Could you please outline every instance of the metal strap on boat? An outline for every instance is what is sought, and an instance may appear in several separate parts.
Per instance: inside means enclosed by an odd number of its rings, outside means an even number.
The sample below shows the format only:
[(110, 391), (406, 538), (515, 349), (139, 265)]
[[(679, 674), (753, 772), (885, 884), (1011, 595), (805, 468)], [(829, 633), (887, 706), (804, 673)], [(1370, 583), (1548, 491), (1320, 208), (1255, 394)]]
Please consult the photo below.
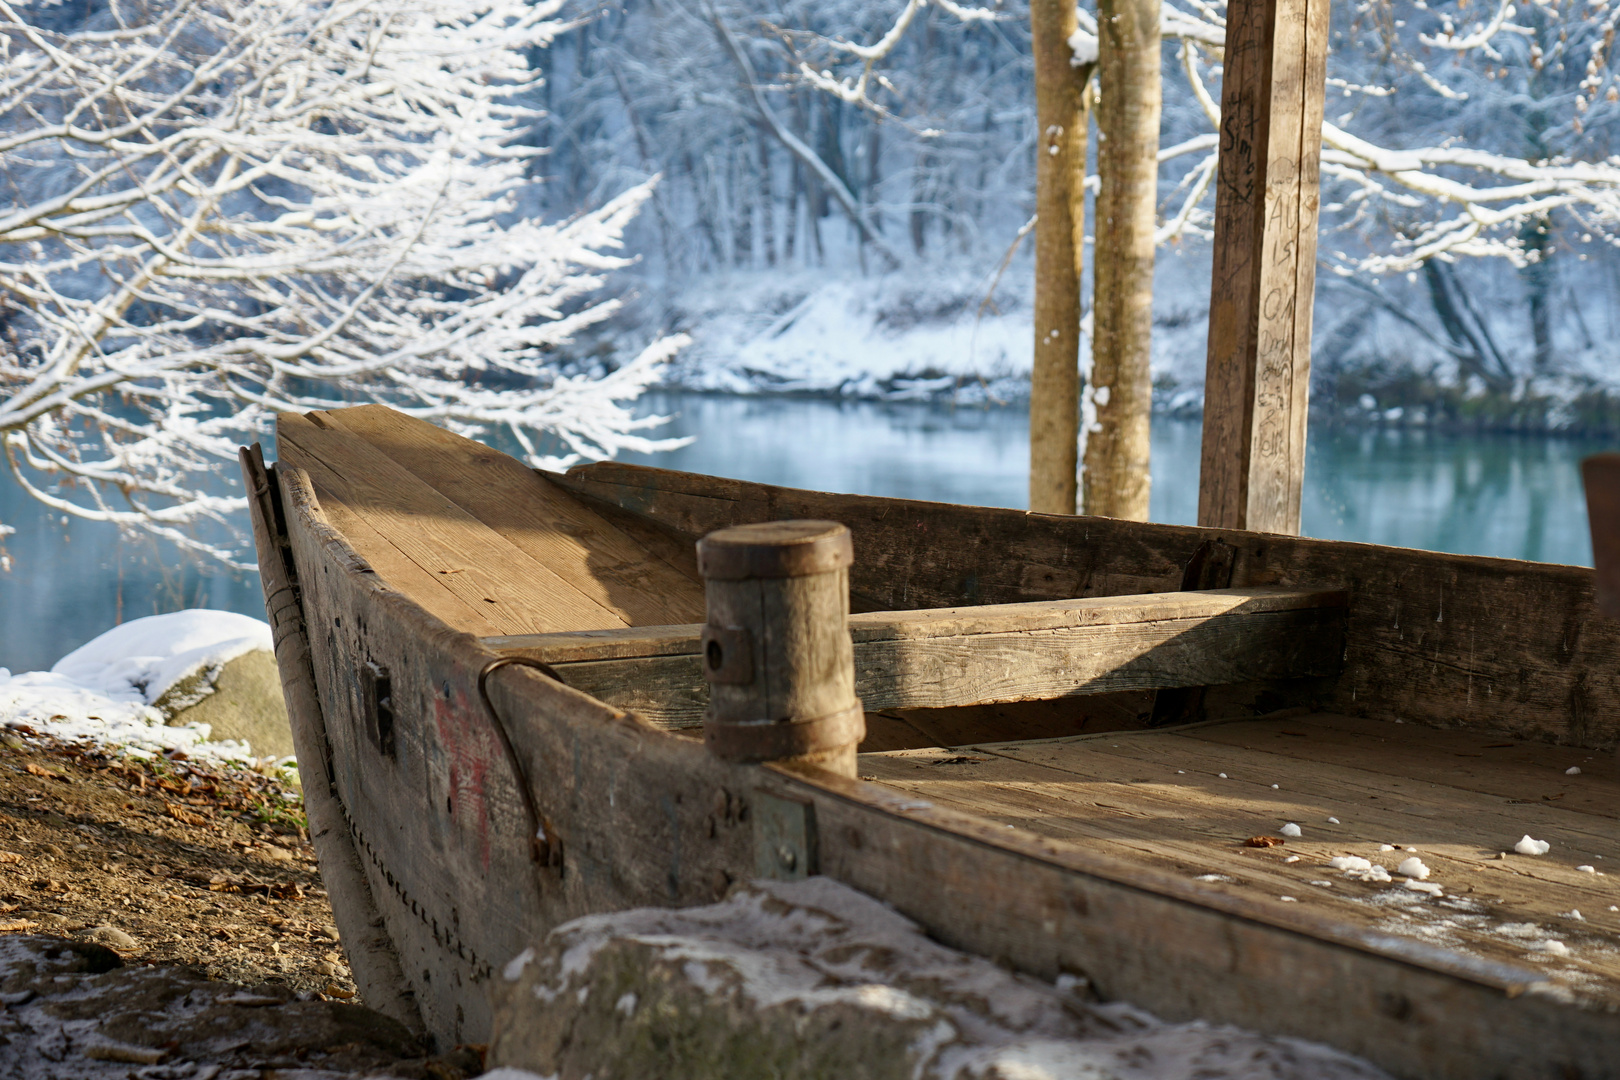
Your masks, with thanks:
[(503, 666), (520, 666), (534, 669), (561, 685), (567, 685), (552, 667), (540, 661), (525, 657), (509, 656), (493, 660), (483, 667), (477, 678), (478, 693), (492, 722), (514, 774), (528, 820), (531, 860), (538, 866), (562, 868), (563, 862), (562, 840), (539, 809), (523, 764), (516, 752), (505, 725), (489, 696), (487, 685), (489, 677)]

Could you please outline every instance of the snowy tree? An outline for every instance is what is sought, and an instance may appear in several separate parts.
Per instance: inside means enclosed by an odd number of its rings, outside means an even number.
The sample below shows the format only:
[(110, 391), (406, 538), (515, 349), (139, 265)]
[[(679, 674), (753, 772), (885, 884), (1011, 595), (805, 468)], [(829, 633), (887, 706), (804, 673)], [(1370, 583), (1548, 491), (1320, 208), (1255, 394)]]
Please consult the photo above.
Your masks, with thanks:
[(569, 367), (563, 348), (573, 335), (613, 314), (616, 302), (591, 300), (606, 272), (627, 263), (613, 251), (651, 185), (643, 182), (559, 223), (539, 220), (529, 166), (543, 151), (522, 141), (539, 115), (517, 102), (542, 81), (530, 59), (559, 32), (558, 0), (113, 0), (68, 15), (54, 0), (0, 0), (0, 431), (10, 472), (33, 496), (61, 512), (149, 531), (190, 549), (231, 561), (241, 541), (206, 538), (197, 526), (228, 523), (240, 504), (209, 478), (279, 411), (317, 409), (374, 399), (466, 433), (501, 428), (539, 465), (667, 445), (638, 434), (662, 420), (633, 417), (625, 405), (653, 380), (682, 339), (662, 339), (613, 372)]
[[(1517, 7), (1507, 0), (1482, 7), (1477, 0), (1363, 1), (1336, 11), (1323, 142), (1324, 234), (1321, 253), (1329, 270), (1366, 300), (1417, 329), (1470, 376), (1503, 393), (1519, 379), (1550, 368), (1552, 345), (1550, 286), (1554, 253), (1620, 247), (1620, 161), (1614, 139), (1620, 97), (1610, 65), (1618, 7), (1609, 0), (1549, 0)], [(1217, 73), (1224, 32), (1220, 5), (1187, 4), (1189, 9), (1166, 14), (1165, 33), (1180, 37), (1184, 73), (1209, 129), (1161, 152), (1161, 157), (1199, 155), (1201, 170), (1213, 170), (1218, 105), (1205, 77)], [(1474, 302), (1455, 270), (1464, 259), (1499, 261), (1516, 269), (1525, 283), (1534, 363), (1517, 365), (1491, 332), (1504, 307), (1499, 297), (1487, 305)], [(1400, 274), (1425, 282), (1440, 334), (1380, 281)], [(1190, 201), (1166, 225), (1199, 231), (1208, 221)]]
[[(1620, 245), (1620, 162), (1614, 137), (1620, 97), (1611, 67), (1619, 5), (1613, 0), (1362, 0), (1336, 6), (1329, 66), (1329, 109), (1323, 137), (1325, 287), (1332, 291), (1337, 277), (1343, 306), (1372, 305), (1414, 327), (1467, 373), (1504, 392), (1525, 375), (1551, 367), (1554, 317), (1563, 307), (1554, 298), (1557, 262), (1613, 258)], [(865, 5), (858, 14), (834, 7), (770, 12), (755, 47), (789, 54), (780, 82), (813, 88), (876, 124), (889, 123), (922, 141), (974, 136), (976, 152), (997, 164), (1035, 153), (1029, 125), (973, 125), (971, 110), (930, 110), (937, 86), (971, 86), (1006, 115), (1030, 107), (1026, 67), (1006, 63), (991, 83), (915, 70), (906, 42), (933, 28), (932, 12), (969, 42), (978, 27), (1005, 39), (1020, 26), (1016, 11), (897, 0), (884, 15)], [(1158, 244), (1211, 235), (1225, 0), (1164, 0), (1160, 25), (1166, 42), (1166, 103), (1159, 155), (1161, 171)], [(1505, 264), (1522, 282), (1534, 363), (1517, 365), (1490, 331), (1505, 305), (1475, 303), (1456, 271), (1459, 264)], [(1082, 5), (1080, 40), (1088, 56), (1096, 47), (1094, 17)], [(1427, 292), (1432, 313), (1411, 310), (1408, 275)], [(1031, 176), (1007, 173), (1002, 181), (1031, 183)], [(928, 152), (919, 144), (914, 159), (919, 172)]]

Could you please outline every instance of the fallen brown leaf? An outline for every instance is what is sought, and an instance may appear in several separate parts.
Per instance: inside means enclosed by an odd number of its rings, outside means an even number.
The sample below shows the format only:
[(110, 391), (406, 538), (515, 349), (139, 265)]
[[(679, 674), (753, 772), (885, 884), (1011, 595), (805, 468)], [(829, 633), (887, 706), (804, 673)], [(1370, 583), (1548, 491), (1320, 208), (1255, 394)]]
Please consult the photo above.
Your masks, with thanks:
[(18, 853), (7, 851), (0, 851), (0, 864), (15, 864), (21, 862), (23, 857)]
[(25, 771), (31, 774), (68, 783), (72, 782), (70, 778), (46, 768), (30, 762), (25, 765)]
[(355, 997), (355, 992), (338, 986), (334, 983), (329, 983), (325, 988), (323, 992), (327, 995), (343, 999), (349, 999)]
[(188, 825), (199, 826), (207, 823), (205, 818), (188, 810), (182, 806), (171, 803), (165, 803), (165, 809), (169, 816), (176, 820)]
[(1285, 840), (1277, 837), (1261, 835), (1251, 837), (1244, 842), (1244, 846), (1254, 848), (1267, 848), (1275, 846), (1281, 846), (1285, 844)]
[(0, 920), (0, 932), (12, 932), (31, 929), (35, 928), (38, 924), (32, 920), (17, 918), (19, 919)]

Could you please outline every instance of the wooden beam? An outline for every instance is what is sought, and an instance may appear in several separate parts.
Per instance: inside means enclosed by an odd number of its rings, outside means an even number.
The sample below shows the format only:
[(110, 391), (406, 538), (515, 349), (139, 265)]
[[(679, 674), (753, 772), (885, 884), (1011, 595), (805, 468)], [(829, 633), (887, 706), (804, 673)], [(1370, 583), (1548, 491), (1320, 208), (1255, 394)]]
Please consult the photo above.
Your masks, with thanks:
[(1198, 521), (1203, 526), (1291, 534), (1299, 533), (1310, 366), (1310, 350), (1319, 191), (1319, 161), (1330, 0), (1233, 0), (1228, 9), (1222, 95), (1213, 264)]
[(603, 461), (556, 478), (562, 486), (691, 538), (739, 522), (807, 517), (839, 520), (852, 528), (857, 557), (851, 572), (851, 590), (875, 611), (1169, 591), (1181, 588), (1187, 565), (1206, 541), (1217, 539), (1234, 548), (1233, 584), (1349, 589), (1355, 597), (1347, 616), (1345, 672), (1332, 688), (1328, 710), (1612, 751), (1620, 741), (1620, 679), (1612, 678), (1620, 652), (1620, 622), (1597, 617), (1592, 568), (1104, 518), (1039, 515), (1016, 510), (814, 492)]
[[(1328, 676), (1340, 672), (1346, 595), (1338, 591), (1249, 588), (853, 615), (848, 619), (855, 650), (856, 690), (866, 709), (935, 708), (1068, 697), (1128, 690), (1228, 684), (1263, 679)], [(700, 625), (686, 625), (483, 638), (481, 644), (504, 655), (523, 655), (551, 665), (569, 686), (659, 723), (681, 727), (701, 724), (708, 697), (700, 660)]]

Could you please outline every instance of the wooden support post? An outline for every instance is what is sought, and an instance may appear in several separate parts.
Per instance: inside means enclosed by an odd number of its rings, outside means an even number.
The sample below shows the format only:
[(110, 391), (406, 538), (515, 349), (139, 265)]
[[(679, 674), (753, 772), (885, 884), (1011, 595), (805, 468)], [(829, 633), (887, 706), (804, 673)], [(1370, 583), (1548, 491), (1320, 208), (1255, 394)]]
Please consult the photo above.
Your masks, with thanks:
[(1227, 17), (1198, 524), (1205, 526), (1294, 534), (1299, 532), (1310, 365), (1310, 348), (1319, 192), (1319, 164), (1330, 0), (1231, 0)]
[(701, 656), (711, 695), (704, 725), (706, 743), (717, 756), (734, 761), (786, 761), (812, 764), (853, 778), (856, 774), (856, 748), (865, 733), (864, 711), (856, 694), (853, 647), (848, 627), (848, 575), (854, 552), (848, 528), (830, 521), (790, 521), (739, 526), (711, 533), (698, 543), (699, 568), (705, 580), (707, 622), (702, 631)]

